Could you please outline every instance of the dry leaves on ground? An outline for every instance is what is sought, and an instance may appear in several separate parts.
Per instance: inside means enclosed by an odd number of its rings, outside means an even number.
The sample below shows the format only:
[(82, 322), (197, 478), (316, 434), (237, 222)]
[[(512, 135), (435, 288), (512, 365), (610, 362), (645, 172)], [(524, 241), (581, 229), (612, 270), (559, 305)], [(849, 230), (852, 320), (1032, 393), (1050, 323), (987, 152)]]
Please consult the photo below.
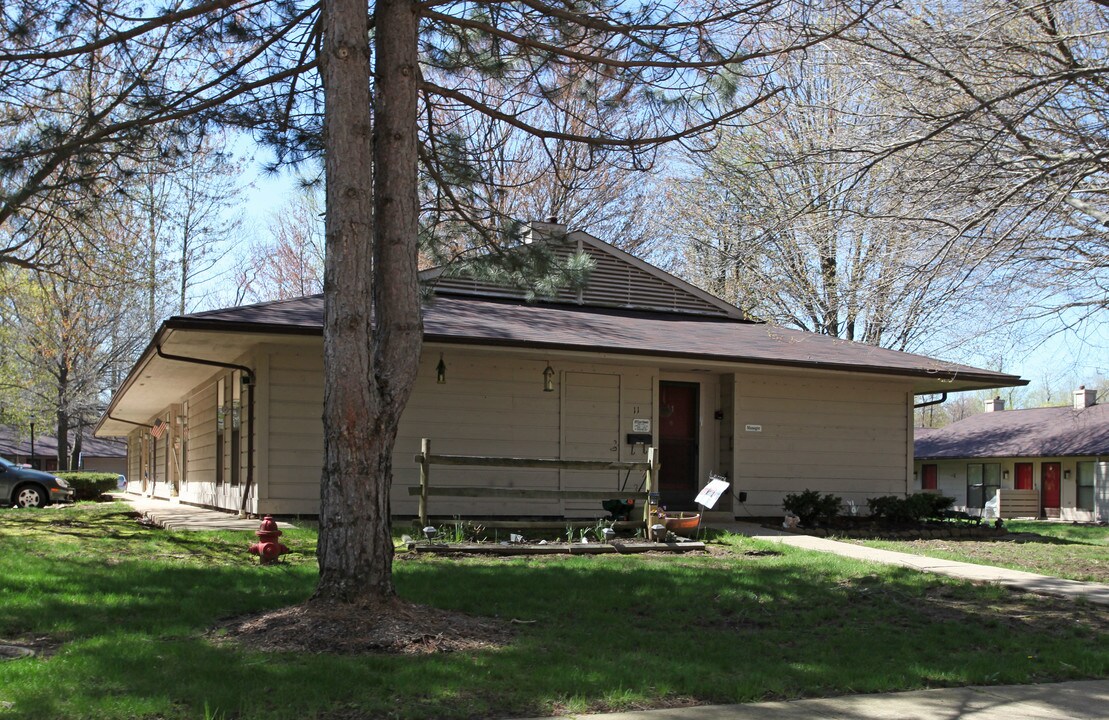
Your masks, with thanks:
[(232, 642), (246, 649), (271, 652), (299, 652), (349, 654), (372, 653), (408, 653), (413, 654), (467, 651), (499, 647), (509, 641), (513, 632), (506, 621), (475, 617), (395, 600), (391, 602), (358, 605), (312, 601), (259, 614), (230, 619), (208, 633), (221, 642)]

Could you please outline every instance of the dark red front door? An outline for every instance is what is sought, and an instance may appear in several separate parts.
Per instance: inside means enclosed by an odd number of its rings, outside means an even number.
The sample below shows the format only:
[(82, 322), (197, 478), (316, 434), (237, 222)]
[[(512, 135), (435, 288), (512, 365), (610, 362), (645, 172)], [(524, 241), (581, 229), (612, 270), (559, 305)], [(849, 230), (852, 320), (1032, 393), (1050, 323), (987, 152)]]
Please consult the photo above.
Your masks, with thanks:
[(660, 382), (659, 391), (660, 408), (659, 437), (661, 467), (659, 477), (660, 503), (670, 509), (692, 509), (697, 489), (698, 447), (699, 385), (695, 383)]
[(922, 490), (934, 490), (938, 488), (938, 469), (936, 464), (926, 464), (922, 466)]
[(1015, 463), (1015, 483), (1014, 488), (1018, 490), (1033, 490), (1033, 463)]
[(1060, 508), (1060, 463), (1053, 462), (1051, 463), (1043, 463), (1041, 467), (1042, 475), (1042, 505), (1044, 509), (1056, 509)]

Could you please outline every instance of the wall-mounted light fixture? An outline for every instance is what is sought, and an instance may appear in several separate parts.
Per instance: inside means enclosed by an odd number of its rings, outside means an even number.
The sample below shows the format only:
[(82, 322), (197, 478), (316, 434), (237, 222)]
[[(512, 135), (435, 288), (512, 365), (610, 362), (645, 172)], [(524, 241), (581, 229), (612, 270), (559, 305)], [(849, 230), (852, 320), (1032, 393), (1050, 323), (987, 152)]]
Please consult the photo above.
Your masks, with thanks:
[(1010, 474), (1008, 470), (1004, 470), (1002, 473), (1002, 477), (1005, 481), (1009, 479), (1009, 474)]
[(437, 384), (446, 384), (446, 368), (442, 353), (441, 352), (439, 361), (436, 368), (436, 380)]
[(543, 388), (544, 392), (554, 392), (554, 371), (549, 362), (543, 372)]
[(1070, 479), (1071, 474), (1070, 470), (1064, 470), (1063, 473), (1063, 479)]

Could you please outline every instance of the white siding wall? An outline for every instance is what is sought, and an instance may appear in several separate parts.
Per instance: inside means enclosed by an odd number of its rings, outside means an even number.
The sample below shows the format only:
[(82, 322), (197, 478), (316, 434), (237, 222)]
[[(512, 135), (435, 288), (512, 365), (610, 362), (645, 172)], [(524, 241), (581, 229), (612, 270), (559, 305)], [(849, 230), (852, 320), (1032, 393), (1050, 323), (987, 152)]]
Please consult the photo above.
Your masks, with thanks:
[(263, 477), (259, 485), (259, 495), (267, 512), (315, 514), (318, 510), (320, 479), (323, 463), (323, 362), (322, 345), (317, 348), (268, 348), (266, 365), (268, 378), (259, 376), (258, 426), (263, 438), (259, 443), (267, 452), (259, 455), (266, 466), (260, 473)]
[(182, 485), (181, 500), (206, 505), (217, 505), (218, 500), (214, 480), (215, 476), (216, 392), (215, 380), (218, 375), (214, 374), (211, 379), (191, 392), (188, 397), (189, 412), (188, 423), (189, 443), (186, 470), (187, 482)]
[[(746, 510), (756, 516), (781, 515), (783, 495), (809, 489), (833, 494), (864, 508), (867, 497), (906, 493), (910, 439), (909, 384), (903, 381), (797, 376), (778, 374), (738, 373), (735, 377), (735, 437), (733, 490), (749, 492)], [(761, 426), (761, 431), (747, 430), (748, 426)]]
[(922, 483), (922, 464), (933, 464), (937, 466), (938, 490), (943, 495), (955, 498), (954, 509), (965, 512), (967, 500), (967, 463), (993, 463), (1001, 465), (1001, 487), (1011, 489), (1015, 487), (1016, 463), (1028, 462), (1033, 464), (1033, 488), (1041, 491), (1042, 464), (1056, 462), (1060, 464), (1060, 519), (1066, 521), (1093, 522), (1094, 512), (1077, 509), (1077, 462), (1098, 460), (1094, 456), (1085, 457), (989, 458), (946, 460), (923, 460), (914, 462), (915, 474), (913, 491), (920, 491)]
[[(392, 502), (393, 513), (408, 515), (416, 513), (416, 502), (406, 488), (418, 486), (418, 470), (413, 460), (423, 437), (431, 438), (434, 453), (577, 459), (645, 460), (642, 447), (634, 453), (624, 441), (634, 418), (654, 419), (654, 386), (657, 375), (654, 369), (551, 360), (556, 376), (555, 392), (543, 392), (543, 372), (548, 360), (448, 349), (443, 354), (448, 382), (437, 385), (435, 374), (439, 351), (425, 353), (415, 390), (402, 419), (394, 461), (395, 480)], [(612, 489), (617, 495), (624, 476), (617, 473), (591, 473), (432, 466), (433, 485), (488, 485), (552, 489)], [(514, 501), (434, 497), (428, 504), (431, 515), (469, 514), (473, 515), (598, 517), (602, 514), (599, 501)], [(639, 476), (628, 477), (629, 488), (639, 486)], [(564, 403), (568, 420), (562, 423)]]

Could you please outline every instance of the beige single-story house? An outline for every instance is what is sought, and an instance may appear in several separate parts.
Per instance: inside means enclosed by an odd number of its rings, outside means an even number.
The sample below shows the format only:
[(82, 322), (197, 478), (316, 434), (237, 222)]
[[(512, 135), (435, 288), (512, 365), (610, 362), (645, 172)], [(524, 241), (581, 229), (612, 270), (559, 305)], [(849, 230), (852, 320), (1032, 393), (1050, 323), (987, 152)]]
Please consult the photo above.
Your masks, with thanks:
[[(417, 451), (428, 437), (435, 453), (567, 459), (642, 461), (650, 445), (659, 450), (661, 502), (673, 509), (688, 507), (711, 473), (724, 474), (747, 501), (725, 496), (715, 509), (738, 516), (780, 516), (783, 495), (812, 488), (861, 503), (876, 495), (905, 494), (913, 489), (913, 408), (917, 395), (1025, 384), (1019, 377), (751, 321), (739, 309), (593, 236), (551, 223), (532, 223), (531, 241), (551, 243), (558, 254), (586, 253), (595, 264), (585, 289), (531, 302), (521, 293), (436, 268), (421, 275), (431, 291), (424, 309), (425, 340), (417, 382), (402, 419), (395, 451), (392, 513), (415, 516), (418, 502), (407, 491), (418, 483)], [(96, 433), (127, 438), (130, 490), (207, 506), (277, 514), (316, 514), (323, 452), (322, 295), (173, 317), (165, 321), (113, 398)], [(642, 479), (617, 471), (462, 468), (435, 468), (436, 483), (562, 489), (634, 490)], [(599, 501), (439, 498), (431, 514), (485, 517), (601, 517)]]
[(1072, 405), (1007, 411), (1000, 397), (985, 401), (985, 411), (938, 429), (917, 429), (915, 447), (915, 490), (934, 491), (955, 498), (956, 507), (975, 513), (1001, 489), (1003, 502), (1024, 492), (1034, 500), (1027, 513), (1031, 515), (1080, 522), (1109, 521), (1109, 405), (1098, 404), (1095, 391), (1082, 386), (1074, 392)]

